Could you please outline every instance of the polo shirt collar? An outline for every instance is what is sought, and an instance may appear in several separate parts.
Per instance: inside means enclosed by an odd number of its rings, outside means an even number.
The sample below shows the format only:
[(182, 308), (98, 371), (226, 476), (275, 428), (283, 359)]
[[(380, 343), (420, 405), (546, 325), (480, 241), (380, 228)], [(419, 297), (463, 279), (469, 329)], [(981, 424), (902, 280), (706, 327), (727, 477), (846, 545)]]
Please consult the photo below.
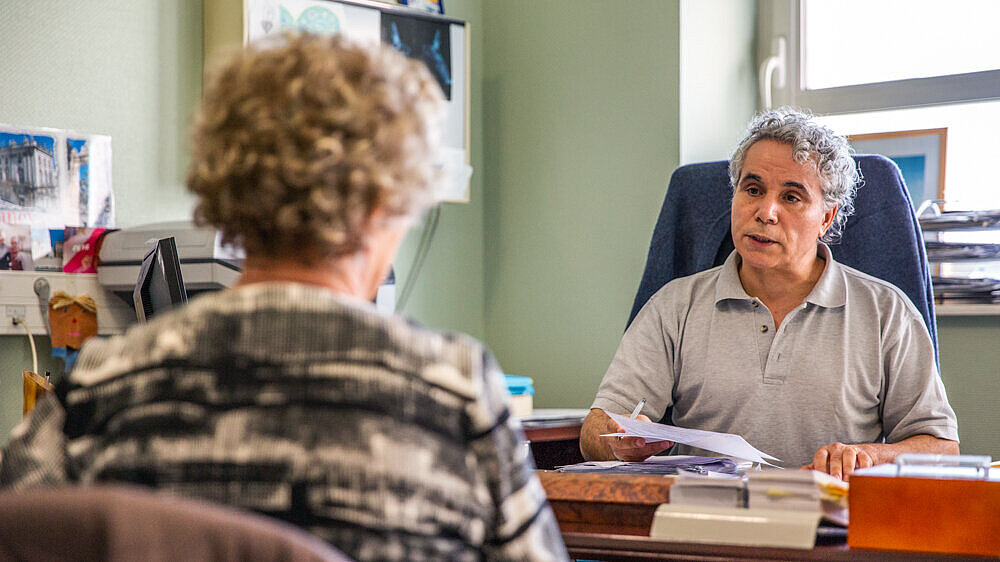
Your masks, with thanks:
[[(831, 251), (827, 245), (819, 242), (817, 254), (826, 261), (823, 273), (804, 301), (826, 308), (834, 308), (846, 305), (846, 284), (840, 265), (833, 259)], [(731, 299), (740, 300), (750, 300), (754, 299), (744, 290), (738, 274), (738, 268), (741, 258), (735, 249), (729, 256), (722, 266), (716, 287), (715, 304), (723, 300)]]

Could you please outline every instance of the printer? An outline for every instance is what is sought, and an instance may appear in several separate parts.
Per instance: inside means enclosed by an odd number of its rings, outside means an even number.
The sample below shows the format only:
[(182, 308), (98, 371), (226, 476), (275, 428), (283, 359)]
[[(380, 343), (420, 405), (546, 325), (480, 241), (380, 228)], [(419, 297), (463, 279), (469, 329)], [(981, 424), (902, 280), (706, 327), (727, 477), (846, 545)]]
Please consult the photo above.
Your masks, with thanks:
[[(211, 228), (198, 227), (191, 221), (178, 221), (147, 224), (110, 232), (103, 239), (99, 255), (100, 260), (97, 269), (98, 281), (105, 288), (132, 305), (133, 300), (132, 293), (138, 278), (142, 260), (158, 239), (174, 236), (181, 265), (181, 271), (188, 296), (193, 296), (201, 292), (216, 290), (231, 286), (235, 283), (243, 268), (245, 253), (242, 248), (221, 244), (221, 233)], [(394, 271), (390, 270), (388, 277), (380, 284), (375, 301), (377, 308), (384, 313), (393, 314), (396, 302), (396, 285)]]
[(221, 233), (211, 228), (199, 227), (189, 220), (146, 224), (110, 232), (104, 238), (100, 249), (97, 273), (99, 283), (107, 289), (130, 303), (143, 258), (158, 239), (173, 236), (175, 240), (185, 286), (189, 295), (228, 287), (235, 283), (242, 269), (245, 256), (242, 248), (221, 244)]

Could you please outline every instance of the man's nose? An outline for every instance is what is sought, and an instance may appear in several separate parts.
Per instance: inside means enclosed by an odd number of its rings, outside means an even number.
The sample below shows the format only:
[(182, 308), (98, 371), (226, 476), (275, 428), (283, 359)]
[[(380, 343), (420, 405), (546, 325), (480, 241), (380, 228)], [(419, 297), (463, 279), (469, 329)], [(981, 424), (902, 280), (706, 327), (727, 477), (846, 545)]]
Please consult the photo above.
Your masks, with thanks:
[(778, 207), (777, 202), (770, 198), (764, 198), (758, 202), (756, 218), (759, 221), (766, 224), (776, 224), (778, 216)]

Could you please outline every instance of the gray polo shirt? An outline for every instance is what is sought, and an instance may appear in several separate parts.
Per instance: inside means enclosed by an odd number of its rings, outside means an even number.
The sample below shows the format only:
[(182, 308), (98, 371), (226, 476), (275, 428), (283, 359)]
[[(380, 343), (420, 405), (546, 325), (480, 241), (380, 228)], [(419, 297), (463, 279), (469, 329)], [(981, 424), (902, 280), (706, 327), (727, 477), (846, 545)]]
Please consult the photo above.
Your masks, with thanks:
[[(789, 313), (776, 331), (767, 306), (745, 293), (738, 275), (739, 255), (734, 251), (722, 266), (671, 281), (652, 296), (628, 328), (601, 384), (592, 407), (628, 414), (641, 397), (648, 398), (643, 413), (658, 421), (668, 406), (674, 405), (672, 420), (676, 426), (739, 434), (757, 448), (781, 459), (786, 467), (807, 465), (818, 448), (839, 441), (845, 443), (897, 442), (922, 433), (958, 441), (957, 422), (936, 367), (931, 340), (920, 313), (897, 287), (834, 261), (827, 246), (820, 244), (817, 253), (826, 260), (825, 270), (804, 303)], [(673, 451), (679, 454), (706, 453), (680, 445)]]

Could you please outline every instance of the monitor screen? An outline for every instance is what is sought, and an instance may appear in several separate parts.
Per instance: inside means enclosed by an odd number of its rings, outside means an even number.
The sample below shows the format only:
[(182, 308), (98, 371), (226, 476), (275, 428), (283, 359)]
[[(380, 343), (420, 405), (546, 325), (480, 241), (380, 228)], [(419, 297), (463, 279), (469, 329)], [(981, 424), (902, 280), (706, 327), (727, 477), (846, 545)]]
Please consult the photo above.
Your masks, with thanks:
[(174, 237), (160, 238), (143, 259), (133, 295), (137, 317), (143, 324), (153, 316), (187, 302), (187, 296), (181, 272), (180, 262)]

